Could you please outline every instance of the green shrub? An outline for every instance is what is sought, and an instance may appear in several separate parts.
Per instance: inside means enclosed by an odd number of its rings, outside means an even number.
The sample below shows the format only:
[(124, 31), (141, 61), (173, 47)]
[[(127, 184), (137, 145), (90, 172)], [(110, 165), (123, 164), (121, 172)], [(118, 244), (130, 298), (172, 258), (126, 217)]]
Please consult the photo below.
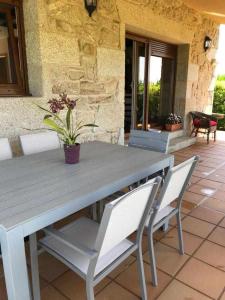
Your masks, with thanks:
[[(217, 77), (217, 79), (214, 91), (213, 110), (214, 113), (220, 113), (225, 114), (225, 75), (221, 75)], [(225, 130), (225, 119), (221, 119), (223, 120), (219, 120), (218, 125), (218, 129), (223, 130)]]

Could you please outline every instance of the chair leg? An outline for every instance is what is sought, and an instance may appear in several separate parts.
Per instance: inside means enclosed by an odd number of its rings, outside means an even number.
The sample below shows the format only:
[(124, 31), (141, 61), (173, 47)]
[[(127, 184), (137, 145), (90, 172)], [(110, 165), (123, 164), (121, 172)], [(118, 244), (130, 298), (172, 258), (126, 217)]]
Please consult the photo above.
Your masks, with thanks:
[(207, 134), (207, 144), (209, 144), (210, 131), (208, 131)]
[(178, 233), (179, 247), (179, 251), (182, 256), (184, 253), (184, 246), (183, 239), (182, 226), (180, 212), (178, 212), (176, 216), (177, 220), (177, 227)]
[(33, 299), (35, 300), (39, 300), (41, 299), (40, 294), (40, 283), (39, 279), (38, 262), (38, 252), (37, 245), (36, 232), (29, 237), (30, 251), (31, 267), (32, 279), (32, 283)]
[(145, 277), (144, 267), (142, 253), (142, 249), (141, 245), (140, 245), (137, 251), (137, 260), (138, 268), (139, 280), (141, 288), (141, 299), (143, 300), (147, 300), (147, 293)]
[(195, 133), (195, 137), (197, 137), (199, 129), (197, 128), (196, 127)]
[(149, 255), (151, 267), (152, 283), (153, 286), (157, 286), (158, 284), (157, 273), (156, 264), (154, 248), (153, 238), (153, 234), (150, 230), (150, 232), (148, 232), (148, 243)]
[(94, 203), (91, 207), (91, 215), (93, 220), (96, 221), (97, 221), (98, 217), (97, 216), (97, 203)]
[(88, 279), (86, 282), (86, 292), (87, 300), (94, 300), (94, 288), (92, 282), (91, 283)]
[(191, 132), (190, 137), (192, 136), (195, 131), (195, 128), (193, 128)]
[(214, 142), (216, 142), (216, 131), (214, 131)]

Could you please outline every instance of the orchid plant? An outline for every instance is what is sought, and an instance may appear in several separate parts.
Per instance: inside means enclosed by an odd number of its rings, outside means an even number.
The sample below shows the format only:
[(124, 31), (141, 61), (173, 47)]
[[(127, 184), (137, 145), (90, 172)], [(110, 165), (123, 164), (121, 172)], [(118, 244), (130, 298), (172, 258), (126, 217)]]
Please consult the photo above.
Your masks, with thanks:
[[(36, 105), (46, 113), (43, 119), (43, 123), (52, 131), (56, 132), (65, 145), (73, 145), (77, 144), (77, 138), (82, 134), (81, 130), (85, 127), (99, 127), (94, 124), (83, 124), (82, 121), (75, 125), (74, 122), (74, 110), (76, 106), (78, 99), (72, 100), (64, 93), (59, 95), (59, 98), (54, 98), (48, 101), (49, 109), (47, 109), (39, 105)], [(61, 112), (66, 110), (65, 118), (61, 117)]]

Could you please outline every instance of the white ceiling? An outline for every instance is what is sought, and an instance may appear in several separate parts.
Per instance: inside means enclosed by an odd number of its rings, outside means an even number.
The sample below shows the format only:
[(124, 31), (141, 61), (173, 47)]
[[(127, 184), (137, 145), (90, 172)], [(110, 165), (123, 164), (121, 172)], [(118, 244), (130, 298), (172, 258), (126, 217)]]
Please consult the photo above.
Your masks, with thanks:
[(184, 3), (188, 6), (200, 11), (210, 17), (217, 22), (223, 24), (225, 24), (225, 0), (184, 0)]

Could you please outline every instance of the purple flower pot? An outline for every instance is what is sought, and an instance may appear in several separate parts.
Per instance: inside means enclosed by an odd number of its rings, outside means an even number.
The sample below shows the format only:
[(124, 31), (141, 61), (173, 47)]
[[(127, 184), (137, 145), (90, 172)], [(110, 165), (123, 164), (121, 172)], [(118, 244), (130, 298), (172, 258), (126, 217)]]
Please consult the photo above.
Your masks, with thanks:
[(80, 144), (70, 145), (68, 145), (64, 144), (65, 161), (66, 164), (75, 164), (79, 162), (80, 154)]

